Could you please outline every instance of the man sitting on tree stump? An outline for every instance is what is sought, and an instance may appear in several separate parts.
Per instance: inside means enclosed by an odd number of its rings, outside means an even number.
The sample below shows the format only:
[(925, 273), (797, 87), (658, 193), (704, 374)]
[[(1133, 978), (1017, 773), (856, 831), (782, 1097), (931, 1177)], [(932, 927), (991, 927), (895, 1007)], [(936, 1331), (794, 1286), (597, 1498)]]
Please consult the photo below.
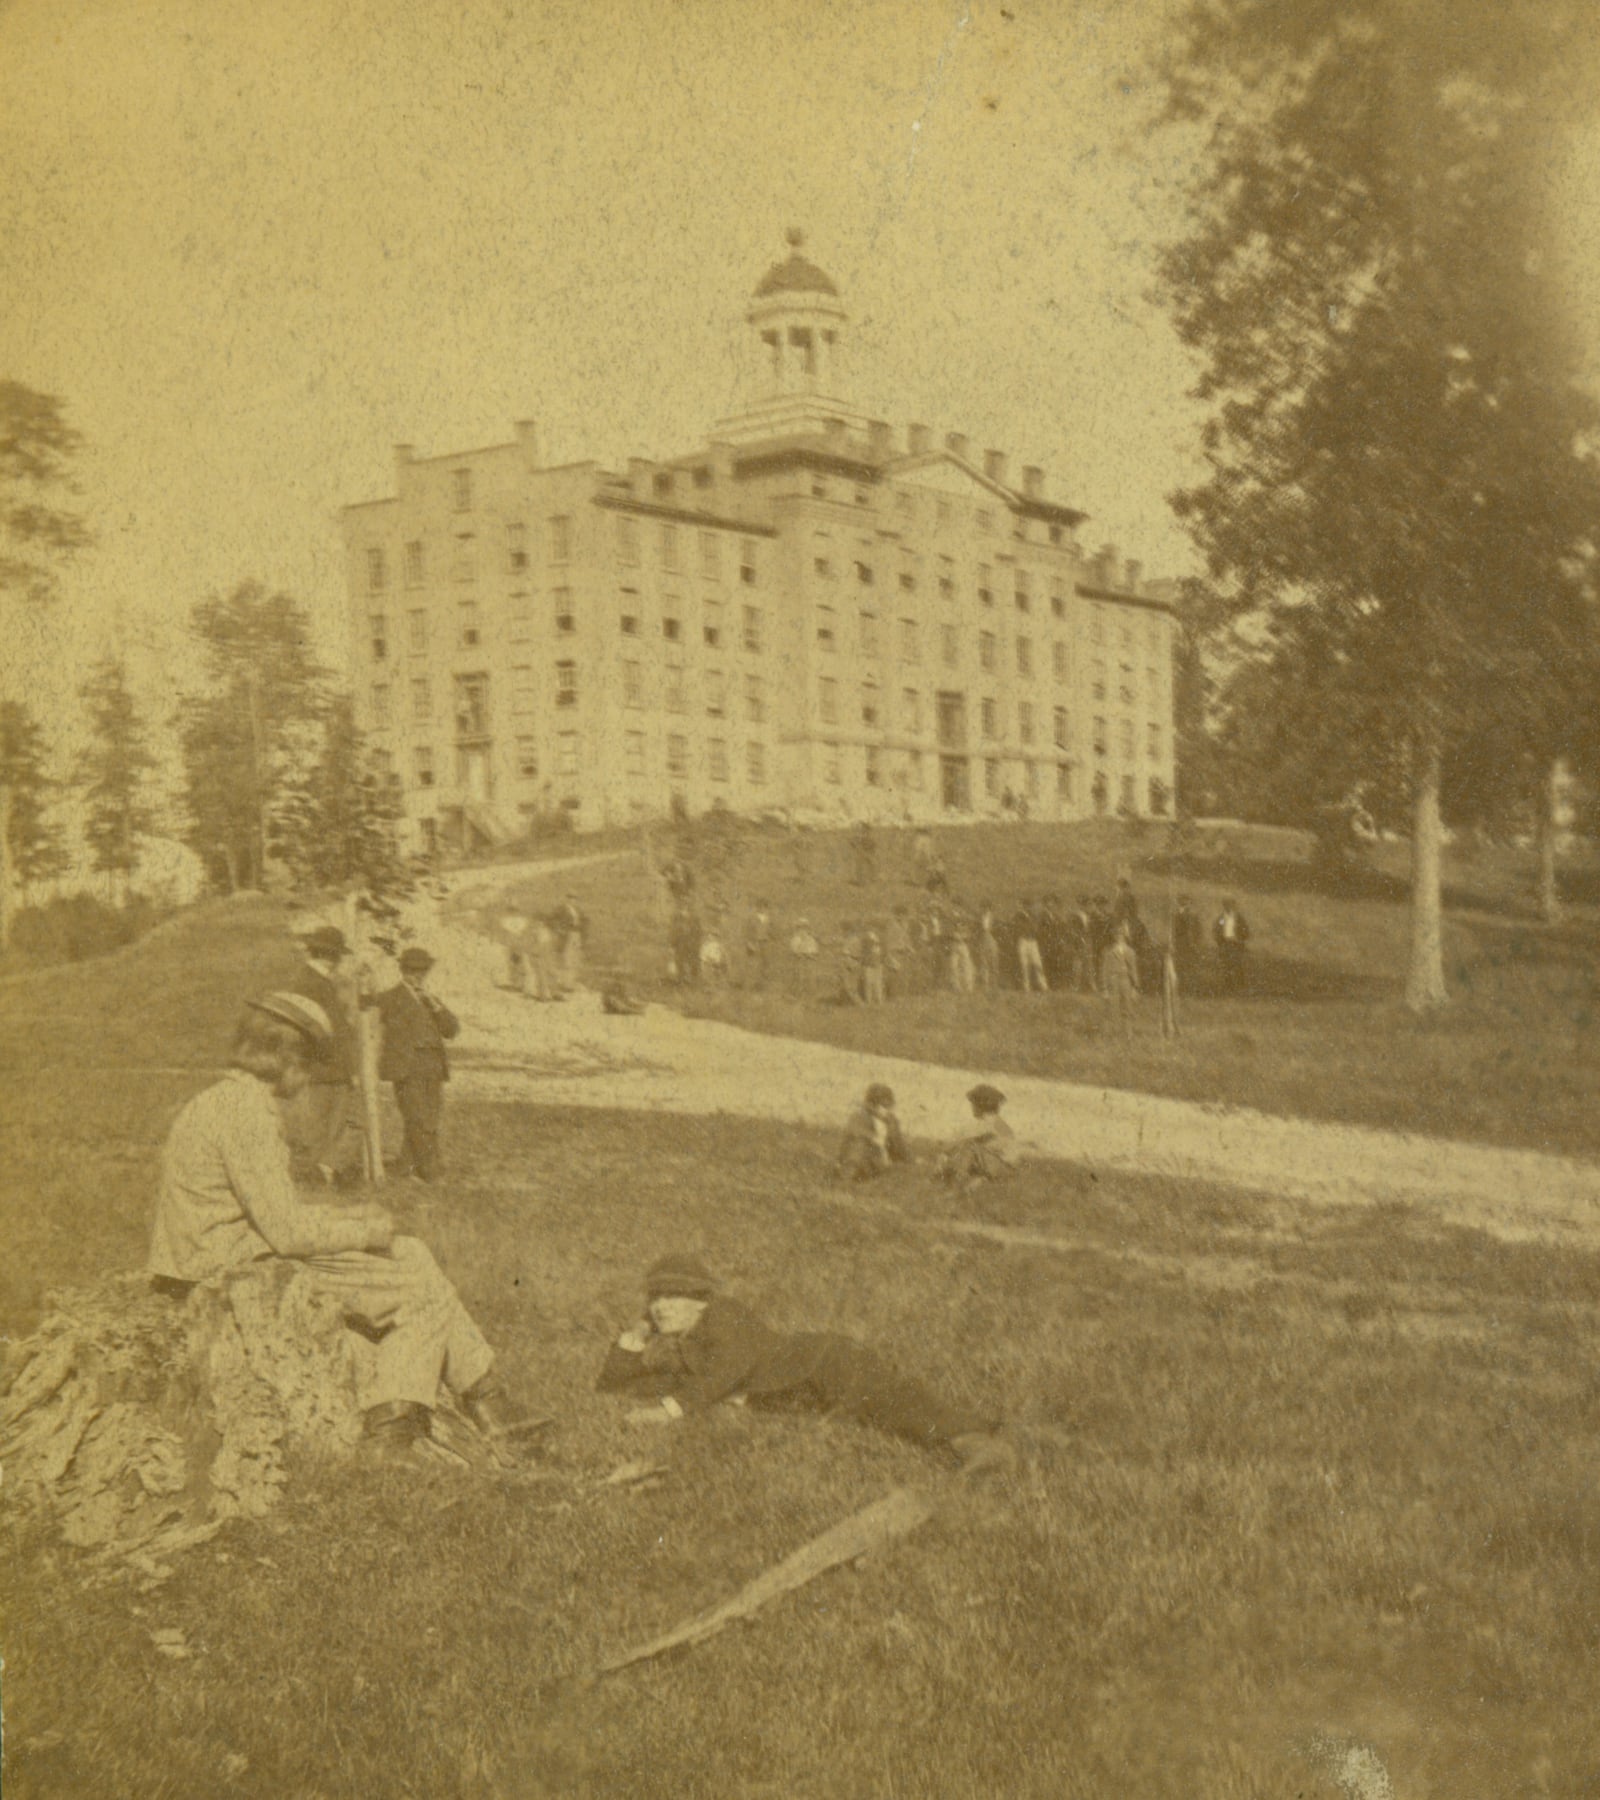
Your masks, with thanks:
[(428, 1434), (442, 1378), (464, 1414), (486, 1434), (503, 1430), (492, 1351), (427, 1248), (416, 1239), (396, 1235), (392, 1217), (374, 1202), (342, 1207), (306, 1204), (295, 1193), (279, 1105), (302, 1093), (316, 1058), (333, 1035), (329, 1019), (317, 1003), (299, 994), (276, 992), (250, 1002), (236, 1032), (228, 1074), (185, 1104), (165, 1144), (148, 1266), (156, 1288), (180, 1298), (194, 1285), (270, 1256), (297, 1260), (375, 1344), (362, 1398), (367, 1434), (387, 1448), (406, 1452)]

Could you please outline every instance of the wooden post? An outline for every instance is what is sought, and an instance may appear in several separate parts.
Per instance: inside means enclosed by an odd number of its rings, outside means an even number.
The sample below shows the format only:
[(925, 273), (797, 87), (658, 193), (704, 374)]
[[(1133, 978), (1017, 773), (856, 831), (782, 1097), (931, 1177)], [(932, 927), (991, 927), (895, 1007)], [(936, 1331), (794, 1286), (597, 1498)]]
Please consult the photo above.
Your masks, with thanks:
[[(362, 1004), (362, 994), (357, 990), (350, 1001), (350, 1011), (356, 1038), (358, 1087), (361, 1109), (364, 1169), (368, 1180), (374, 1185), (382, 1185), (384, 1179), (381, 1118), (377, 1069), (376, 1018), (372, 1008)], [(368, 948), (354, 891), (346, 898), (346, 935), (351, 945), (357, 988), (365, 969), (365, 957)]]

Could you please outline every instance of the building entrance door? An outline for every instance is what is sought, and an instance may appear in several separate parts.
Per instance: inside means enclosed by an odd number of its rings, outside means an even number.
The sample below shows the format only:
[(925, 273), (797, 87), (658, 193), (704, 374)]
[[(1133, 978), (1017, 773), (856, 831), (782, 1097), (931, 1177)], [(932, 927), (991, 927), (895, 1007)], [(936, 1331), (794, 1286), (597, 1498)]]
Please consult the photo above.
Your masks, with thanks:
[(948, 811), (969, 811), (971, 803), (969, 763), (967, 757), (941, 756), (941, 795), (943, 808)]

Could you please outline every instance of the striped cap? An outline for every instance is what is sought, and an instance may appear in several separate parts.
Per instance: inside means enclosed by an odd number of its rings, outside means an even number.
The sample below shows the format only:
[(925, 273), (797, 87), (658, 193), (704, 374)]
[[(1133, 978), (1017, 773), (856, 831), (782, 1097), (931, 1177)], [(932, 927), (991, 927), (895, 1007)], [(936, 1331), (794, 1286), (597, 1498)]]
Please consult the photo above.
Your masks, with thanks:
[(293, 1027), (314, 1044), (321, 1047), (333, 1041), (333, 1029), (327, 1013), (317, 1002), (303, 995), (285, 991), (278, 991), (247, 1001), (248, 1006)]

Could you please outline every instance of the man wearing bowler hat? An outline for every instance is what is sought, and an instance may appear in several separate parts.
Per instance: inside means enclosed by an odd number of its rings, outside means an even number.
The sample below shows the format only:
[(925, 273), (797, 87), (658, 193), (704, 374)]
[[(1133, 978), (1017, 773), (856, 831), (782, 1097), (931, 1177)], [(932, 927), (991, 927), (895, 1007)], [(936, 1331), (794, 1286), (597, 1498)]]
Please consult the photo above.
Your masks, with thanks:
[(358, 1054), (356, 1032), (338, 980), (338, 972), (348, 953), (348, 943), (340, 930), (324, 923), (303, 939), (305, 961), (288, 989), (314, 1002), (329, 1019), (332, 1036), (325, 1050), (313, 1061), (303, 1094), (285, 1111), (292, 1146), (322, 1181), (330, 1185), (354, 1169), (359, 1158), (360, 1138), (354, 1092)]
[(410, 946), (398, 958), (402, 980), (375, 1000), (382, 1026), (382, 1046), (379, 1065), (379, 1078), (391, 1082), (404, 1125), (404, 1142), (397, 1173), (412, 1173), (418, 1180), (431, 1181), (438, 1171), (438, 1143), (443, 1084), (449, 1079), (445, 1042), (459, 1033), (457, 1016), (427, 989), (426, 980), (435, 959), (421, 946)]

